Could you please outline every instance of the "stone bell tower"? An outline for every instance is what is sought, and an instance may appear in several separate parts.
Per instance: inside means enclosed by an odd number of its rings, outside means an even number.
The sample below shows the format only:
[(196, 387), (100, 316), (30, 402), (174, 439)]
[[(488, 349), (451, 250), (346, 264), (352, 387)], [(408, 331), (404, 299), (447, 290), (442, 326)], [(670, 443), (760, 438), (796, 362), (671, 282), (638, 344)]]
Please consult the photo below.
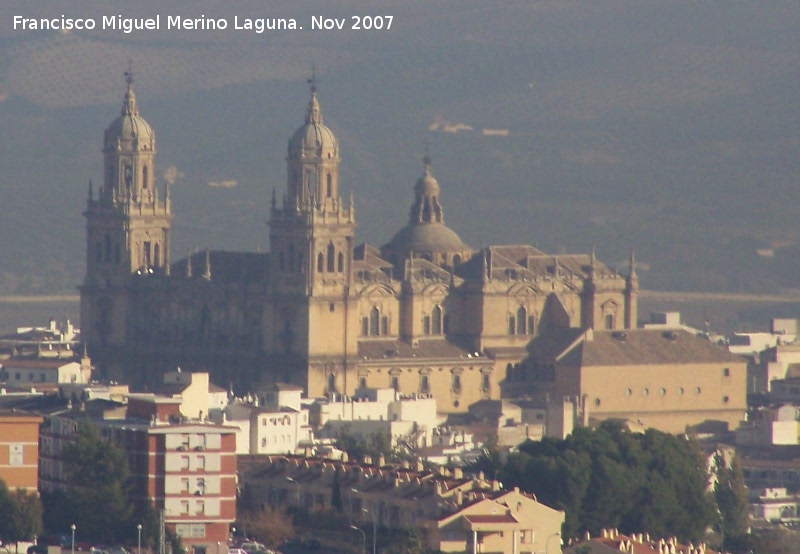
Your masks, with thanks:
[(102, 186), (95, 192), (90, 181), (85, 212), (87, 248), (85, 280), (81, 288), (81, 321), (86, 342), (95, 345), (122, 345), (125, 341), (125, 312), (126, 288), (133, 277), (169, 272), (169, 238), (171, 217), (169, 193), (166, 187), (161, 197), (155, 183), (154, 170), (156, 147), (155, 135), (149, 124), (140, 116), (133, 88), (133, 75), (130, 70), (125, 73), (127, 87), (120, 114), (105, 131), (103, 152), (104, 164), (104, 177)]

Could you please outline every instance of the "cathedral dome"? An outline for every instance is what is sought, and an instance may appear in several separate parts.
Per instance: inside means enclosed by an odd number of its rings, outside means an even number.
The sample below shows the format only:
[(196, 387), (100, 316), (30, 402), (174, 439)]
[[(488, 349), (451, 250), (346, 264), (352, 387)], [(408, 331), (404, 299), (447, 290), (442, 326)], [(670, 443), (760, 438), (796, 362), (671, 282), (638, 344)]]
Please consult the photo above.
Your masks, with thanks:
[(296, 130), (288, 143), (288, 155), (290, 159), (296, 159), (312, 157), (317, 157), (325, 159), (332, 159), (338, 157), (338, 145), (336, 137), (330, 129), (323, 124), (315, 87), (312, 82), (311, 90), (312, 94), (309, 104), (305, 124)]
[(151, 151), (155, 149), (155, 136), (151, 127), (138, 113), (135, 95), (132, 89), (133, 78), (129, 72), (127, 76), (128, 89), (124, 98), (120, 116), (115, 119), (105, 131), (104, 150), (137, 150)]
[(382, 249), (388, 258), (396, 260), (410, 255), (426, 257), (432, 260), (446, 260), (457, 254), (463, 259), (471, 251), (470, 247), (463, 243), (459, 236), (444, 223), (443, 210), (439, 201), (440, 187), (437, 181), (430, 172), (430, 157), (426, 155), (424, 159), (424, 171), (414, 187), (415, 200), (411, 207), (409, 215), (409, 224), (396, 233), (392, 239)]
[(428, 253), (470, 251), (469, 246), (465, 245), (454, 231), (442, 223), (409, 224), (396, 233), (386, 247), (394, 251), (405, 252), (413, 252), (421, 254)]

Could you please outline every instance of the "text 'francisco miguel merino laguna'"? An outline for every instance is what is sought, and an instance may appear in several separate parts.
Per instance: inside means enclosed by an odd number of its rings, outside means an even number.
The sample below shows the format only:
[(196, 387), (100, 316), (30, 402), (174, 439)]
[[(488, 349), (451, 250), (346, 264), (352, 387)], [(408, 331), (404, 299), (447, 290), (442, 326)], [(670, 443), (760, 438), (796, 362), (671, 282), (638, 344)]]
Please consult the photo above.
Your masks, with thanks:
[[(55, 18), (28, 18), (15, 15), (13, 20), (14, 30), (56, 30), (61, 31), (102, 29), (107, 30), (119, 30), (125, 33), (142, 30), (162, 30), (162, 17), (158, 15), (148, 18), (128, 18), (121, 15), (113, 16), (104, 16), (100, 19), (90, 18), (75, 18), (62, 15)], [(228, 18), (211, 18), (203, 16), (196, 18), (187, 18), (180, 16), (167, 16), (163, 18), (166, 24), (165, 30), (242, 30), (262, 33), (267, 30), (289, 30), (304, 29), (294, 18), (252, 18), (233, 16), (232, 25)], [(312, 16), (310, 28), (314, 30), (372, 30), (390, 29), (393, 21), (393, 16), (376, 16), (364, 15), (341, 18), (329, 18), (321, 16)]]

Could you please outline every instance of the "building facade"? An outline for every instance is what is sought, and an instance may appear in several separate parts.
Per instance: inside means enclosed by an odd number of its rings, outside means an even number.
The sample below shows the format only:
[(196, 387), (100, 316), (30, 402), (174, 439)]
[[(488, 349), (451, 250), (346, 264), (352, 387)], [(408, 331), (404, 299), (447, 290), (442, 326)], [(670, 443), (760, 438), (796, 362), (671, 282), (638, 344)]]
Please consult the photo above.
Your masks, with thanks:
[(0, 414), (0, 478), (11, 491), (18, 488), (34, 493), (38, 492), (39, 436), (39, 428), (44, 418), (37, 415), (19, 413), (2, 410)]
[(440, 412), (461, 412), (478, 400), (500, 398), (507, 368), (523, 359), (529, 341), (547, 327), (625, 329), (636, 325), (638, 282), (633, 263), (625, 276), (598, 262), (593, 254), (551, 255), (531, 246), (494, 246), (478, 249), (466, 245), (444, 222), (441, 186), (432, 174), (430, 157), (425, 156), (422, 174), (414, 187), (409, 222), (383, 247), (356, 243), (356, 215), (353, 195), (343, 198), (340, 176), (340, 144), (331, 130), (324, 124), (314, 79), (304, 121), (288, 141), (285, 190), (264, 207), (269, 219), (270, 254), (204, 251), (172, 263), (170, 245), (172, 209), (168, 188), (159, 193), (152, 176), (156, 150), (153, 128), (140, 116), (130, 74), (120, 116), (107, 128), (104, 139), (104, 179), (96, 195), (90, 183), (85, 215), (87, 246), (86, 278), (80, 288), (83, 335), (95, 360), (108, 374), (123, 370), (127, 378), (140, 383), (161, 380), (155, 373), (181, 365), (190, 370), (209, 370), (216, 381), (254, 388), (260, 382), (287, 382), (302, 386), (311, 398), (332, 393), (351, 395), (359, 388), (392, 388), (402, 393), (432, 393)]

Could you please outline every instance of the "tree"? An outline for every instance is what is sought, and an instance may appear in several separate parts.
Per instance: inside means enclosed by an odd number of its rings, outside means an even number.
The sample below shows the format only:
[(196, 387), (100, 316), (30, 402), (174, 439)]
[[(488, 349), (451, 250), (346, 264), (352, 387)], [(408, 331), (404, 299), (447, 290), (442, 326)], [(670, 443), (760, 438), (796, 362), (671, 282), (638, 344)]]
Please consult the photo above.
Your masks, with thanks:
[(18, 489), (12, 493), (7, 488), (4, 482), (0, 479), (0, 514), (4, 514), (0, 518), (0, 541), (7, 543), (33, 540), (37, 534), (41, 532), (42, 524), (42, 507), (37, 495), (26, 491), (22, 489)]
[(267, 546), (278, 546), (295, 535), (292, 517), (285, 511), (267, 506), (240, 511), (237, 521), (237, 526)]
[(332, 486), (331, 506), (339, 512), (343, 512), (344, 508), (343, 503), (341, 492), (341, 485), (340, 478), (341, 468), (337, 466), (336, 471), (334, 475)]
[(47, 524), (51, 529), (66, 531), (72, 523), (78, 523), (80, 535), (95, 541), (111, 543), (130, 542), (135, 541), (136, 525), (144, 514), (135, 512), (136, 499), (131, 486), (129, 466), (124, 452), (112, 441), (103, 439), (95, 427), (88, 423), (80, 423), (76, 431), (74, 441), (61, 449), (67, 486), (66, 490), (43, 495)]
[(723, 546), (731, 550), (736, 550), (735, 545), (740, 544), (749, 531), (749, 516), (747, 491), (740, 463), (738, 457), (734, 456), (729, 467), (719, 455), (716, 459), (718, 470), (717, 482), (714, 493), (721, 519), (721, 523), (724, 542)]
[(704, 460), (690, 441), (652, 430), (640, 435), (631, 433), (619, 422), (605, 421), (597, 429), (579, 428), (563, 441), (549, 438), (520, 445), (518, 452), (511, 455), (499, 471), (499, 476), (506, 488), (517, 486), (522, 490), (535, 493), (540, 502), (565, 511), (564, 537), (577, 536), (586, 531), (597, 535), (602, 528), (615, 527), (624, 532), (648, 531), (651, 535), (662, 536), (676, 535), (683, 539), (697, 541), (714, 518), (714, 509), (705, 492), (706, 477)]

